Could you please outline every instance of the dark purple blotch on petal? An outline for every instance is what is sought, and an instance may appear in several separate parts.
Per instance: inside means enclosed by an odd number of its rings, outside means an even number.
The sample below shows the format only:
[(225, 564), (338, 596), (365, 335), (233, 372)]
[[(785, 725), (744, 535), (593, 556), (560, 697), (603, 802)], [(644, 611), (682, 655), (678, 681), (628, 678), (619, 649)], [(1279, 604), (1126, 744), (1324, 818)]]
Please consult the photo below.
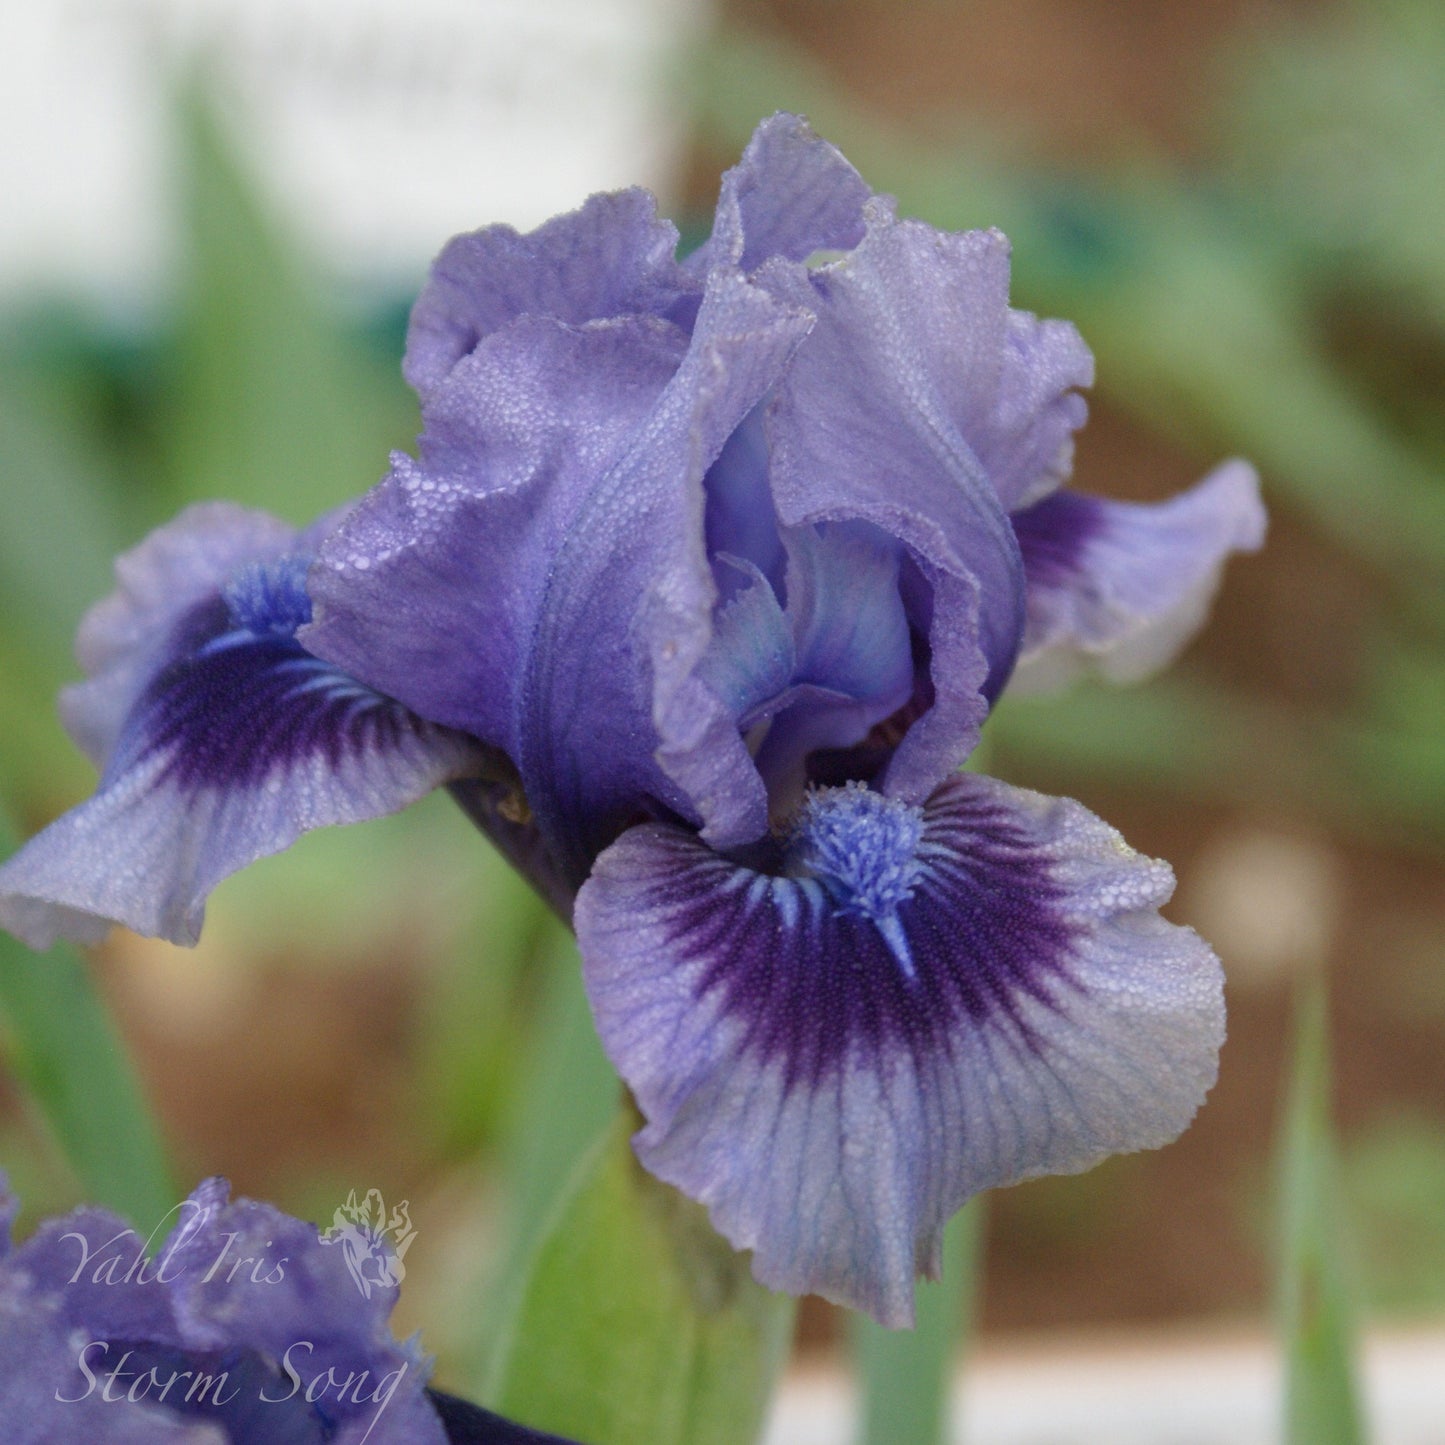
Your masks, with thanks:
[(782, 1063), (789, 1087), (818, 1085), (848, 1063), (858, 1048), (875, 1061), (900, 1048), (920, 1059), (948, 1050), (962, 1023), (1010, 1022), (1027, 1037), (1019, 1005), (1022, 997), (1048, 1002), (1066, 982), (1072, 933), (1056, 907), (1063, 892), (1009, 811), (986, 800), (961, 799), (944, 786), (922, 810), (917, 882), (893, 911), (908, 953), (906, 963), (879, 925), (881, 910), (849, 905), (832, 879), (751, 876), (679, 831), (668, 836), (674, 865), (639, 905), (671, 917), (679, 956), (708, 960), (694, 987), (699, 1004), (716, 994), (726, 1014), (745, 1023), (745, 1048), (764, 1061)]
[(1078, 493), (1060, 490), (1028, 508), (1013, 514), (1011, 519), (1024, 561), (1025, 572), (1033, 583), (1056, 586), (1073, 576), (1078, 568), (1080, 558), (1087, 543), (1102, 530), (1104, 523), (1095, 499)]
[(322, 758), (333, 772), (348, 758), (398, 749), (410, 738), (439, 731), (395, 701), (371, 690), (306, 651), (293, 637), (297, 628), (310, 620), (310, 603), (304, 589), (306, 559), (287, 558), (277, 565), (247, 567), (222, 594), (196, 605), (179, 620), (171, 641), (174, 660), (149, 683), (134, 709), (105, 773), (108, 780), (160, 754), (168, 760), (159, 780), (185, 789), (246, 787), (307, 758)]

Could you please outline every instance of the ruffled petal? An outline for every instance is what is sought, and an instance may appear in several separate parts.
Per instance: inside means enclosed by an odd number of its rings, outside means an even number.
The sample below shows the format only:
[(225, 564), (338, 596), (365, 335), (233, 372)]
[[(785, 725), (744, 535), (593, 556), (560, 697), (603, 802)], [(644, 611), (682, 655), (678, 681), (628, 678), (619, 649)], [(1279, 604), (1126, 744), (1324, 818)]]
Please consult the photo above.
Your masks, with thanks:
[(1238, 460), (1223, 464), (1192, 489), (1154, 505), (1113, 502), (1064, 490), (1014, 515), (1012, 521), (1021, 546), (1027, 581), (1027, 624), (1015, 685), (1032, 691), (1059, 685), (1090, 669), (1116, 681), (1133, 681), (1166, 664), (1201, 625), (1224, 565), (1231, 552), (1257, 550), (1263, 542), (1266, 520), (1255, 469)]
[(858, 173), (836, 148), (816, 134), (802, 117), (780, 112), (758, 124), (739, 164), (723, 176), (713, 235), (687, 262), (687, 269), (700, 276), (716, 265), (735, 265), (747, 273), (775, 256), (801, 263), (819, 250), (849, 250), (863, 240), (863, 208), (873, 193)]
[[(487, 760), (477, 741), (431, 724), (304, 651), (293, 634), (309, 614), (305, 555), (281, 551), (287, 541), (309, 540), (236, 509), (200, 509), (183, 517), (120, 562), (122, 589), (82, 626), (83, 648), (101, 670), (64, 699), (67, 716), (100, 752), (105, 768), (96, 795), (46, 828), (0, 868), (0, 923), (39, 950), (61, 936), (97, 942), (112, 923), (189, 944), (199, 936), (206, 896), (224, 877), (262, 856), (282, 850), (303, 832), (326, 824), (359, 821), (396, 810), (442, 783), (482, 770)], [(240, 519), (241, 553), (219, 540), (226, 518)], [(167, 576), (175, 576), (172, 608), (163, 606)]]
[(429, 1364), (413, 1343), (398, 1344), (387, 1324), (396, 1289), (359, 1293), (340, 1250), (326, 1248), (315, 1228), (250, 1200), (230, 1203), (224, 1180), (209, 1180), (178, 1207), (170, 1237), (146, 1239), (107, 1211), (84, 1209), (48, 1222), (0, 1263), (0, 1404), (8, 1441), (94, 1440), (99, 1445), (221, 1445), (232, 1440), (257, 1445), (353, 1445), (380, 1438), (402, 1445), (448, 1445), (447, 1428), (424, 1387)]
[(1073, 455), (1073, 433), (1087, 421), (1087, 404), (1074, 388), (1091, 387), (1094, 377), (1093, 357), (1075, 327), (1066, 321), (1039, 318), (1028, 312), (1009, 310), (996, 383), (982, 408), (975, 410), (964, 430), (1006, 510), (1011, 512), (1050, 492), (1071, 475)]
[(528, 318), (485, 340), (454, 370), (426, 407), (420, 460), (397, 454), (390, 475), (366, 496), (322, 545), (310, 584), (316, 619), (300, 633), (307, 648), (427, 717), (467, 731), (518, 758), (524, 706), (521, 693), (538, 617), (555, 582), (556, 560), (613, 469), (626, 457), (684, 356), (688, 338), (674, 326), (636, 318), (572, 327), (551, 319)]
[(561, 877), (578, 886), (597, 852), (641, 812), (666, 811), (759, 833), (767, 829), (761, 784), (722, 704), (693, 672), (709, 642), (716, 591), (704, 542), (704, 476), (728, 438), (773, 382), (809, 322), (733, 275), (711, 281), (691, 338), (666, 323), (635, 318), (574, 328), (537, 320), (516, 323), (479, 346), (426, 409), (428, 433), (420, 465), (399, 457), (392, 477), (355, 510), (323, 550), (313, 583), (319, 619), (301, 635), (308, 647), (432, 719), (467, 729), (508, 753)]
[(684, 291), (693, 289), (673, 260), (679, 234), (671, 222), (657, 218), (655, 197), (641, 188), (592, 196), (579, 210), (559, 216), (525, 236), (503, 224), (455, 237), (442, 251), (413, 310), (403, 368), (406, 378), (425, 403), (461, 358), (471, 353), (482, 339), (524, 315), (544, 316), (575, 325), (628, 314), (665, 314)]
[(1039, 1174), (1083, 1170), (1113, 1152), (1161, 1145), (1182, 1131), (1213, 1081), (1224, 1027), (1220, 967), (1205, 943), (1157, 916), (1174, 883), (1166, 865), (1141, 858), (1085, 809), (970, 775), (954, 775), (920, 809), (855, 787), (811, 794), (783, 877), (754, 872), (713, 852), (686, 830), (659, 823), (633, 828), (602, 856), (575, 909), (586, 983), (603, 1042), (648, 1122), (634, 1142), (645, 1166), (709, 1206), (715, 1226), (736, 1246), (753, 1250), (755, 1275), (772, 1288), (819, 1293), (897, 1326), (911, 1320), (914, 1275), (935, 1270), (943, 1225), (971, 1194)]
[(218, 1428), (123, 1400), (101, 1398), (107, 1369), (118, 1362), (121, 1350), (108, 1356), (103, 1342), (135, 1338), (144, 1331), (169, 1342), (176, 1334), (168, 1302), (160, 1290), (133, 1284), (145, 1260), (143, 1238), (122, 1219), (101, 1210), (86, 1208), (44, 1223), (31, 1238), (0, 1257), (0, 1418), (5, 1422), (5, 1439), (20, 1445), (47, 1445), (60, 1438), (92, 1440), (107, 1445), (225, 1445), (226, 1437)]
[[(295, 1398), (304, 1398), (308, 1390), (341, 1429), (341, 1440), (361, 1438), (345, 1426), (369, 1424), (379, 1416), (400, 1441), (441, 1442), (445, 1437), (423, 1390), (432, 1365), (413, 1341), (397, 1342), (387, 1324), (398, 1294), (396, 1285), (372, 1284), (364, 1291), (352, 1275), (342, 1244), (329, 1245), (313, 1226), (248, 1198), (230, 1202), (227, 1181), (212, 1178), (193, 1192), (175, 1231), (160, 1252), (183, 1346), (190, 1351), (220, 1350), (240, 1342), (266, 1360), (288, 1364), (301, 1385)], [(366, 1370), (365, 1388), (344, 1394), (333, 1383)]]
[(867, 521), (902, 542), (927, 587), (929, 616), (909, 619), (927, 634), (933, 703), (902, 741), (885, 777), (886, 789), (915, 802), (971, 752), (988, 705), (1012, 668), (1023, 626), (1023, 576), (1019, 550), (984, 462), (1010, 336), (1006, 242), (994, 232), (942, 234), (915, 222), (896, 222), (882, 202), (868, 206), (868, 235), (841, 261), (812, 272), (776, 264), (763, 268), (758, 279), (797, 306), (812, 306), (819, 320), (779, 388), (768, 417), (774, 501), (784, 526), (843, 519)]

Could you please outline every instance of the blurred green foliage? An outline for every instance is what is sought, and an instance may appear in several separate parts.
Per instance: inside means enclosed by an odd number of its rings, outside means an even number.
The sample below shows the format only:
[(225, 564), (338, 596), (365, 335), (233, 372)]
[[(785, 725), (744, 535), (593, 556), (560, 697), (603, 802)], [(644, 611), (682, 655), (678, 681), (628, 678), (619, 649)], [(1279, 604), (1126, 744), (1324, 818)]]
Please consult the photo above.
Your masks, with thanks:
[(1441, 1204), (1445, 1197), (1445, 1138), (1437, 1122), (1421, 1114), (1397, 1112), (1382, 1117), (1345, 1148), (1341, 1165), (1345, 1197), (1357, 1229), (1360, 1281), (1368, 1307), (1395, 1318), (1436, 1314), (1445, 1306), (1445, 1231), (1441, 1224)]
[(776, 1376), (787, 1357), (794, 1301), (771, 1293), (752, 1280), (748, 1256), (736, 1252), (709, 1227), (704, 1209), (644, 1172), (628, 1142), (640, 1121), (630, 1108), (620, 1114), (571, 1181), (534, 1254), (522, 1303), (509, 1330), (496, 1392), (497, 1409), (527, 1424), (604, 1445), (749, 1445), (758, 1437)]
[[(23, 1084), (73, 1173), (82, 1197), (150, 1227), (166, 1218), (176, 1201), (157, 1130), (120, 1039), (82, 959), (69, 946), (56, 946), (40, 961), (18, 941), (0, 931), (0, 1045), (5, 1059)], [(8, 854), (19, 841), (0, 810), (0, 848)]]
[(1277, 1152), (1279, 1205), (1279, 1315), (1286, 1370), (1285, 1407), (1282, 1438), (1286, 1445), (1358, 1445), (1365, 1437), (1357, 1379), (1356, 1306), (1330, 1113), (1330, 1075), (1323, 982), (1312, 978), (1303, 985), (1297, 1005), (1295, 1035)]

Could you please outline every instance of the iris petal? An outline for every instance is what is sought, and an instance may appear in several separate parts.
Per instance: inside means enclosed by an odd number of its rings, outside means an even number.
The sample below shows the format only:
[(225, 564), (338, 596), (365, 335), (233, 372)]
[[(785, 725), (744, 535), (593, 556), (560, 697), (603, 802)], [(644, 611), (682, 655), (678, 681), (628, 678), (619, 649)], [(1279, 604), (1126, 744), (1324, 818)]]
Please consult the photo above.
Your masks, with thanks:
[(715, 1224), (737, 1247), (753, 1249), (756, 1276), (770, 1287), (823, 1294), (896, 1326), (911, 1320), (914, 1274), (935, 1270), (942, 1226), (971, 1194), (1041, 1173), (1081, 1171), (1112, 1152), (1161, 1145), (1182, 1131), (1213, 1081), (1223, 1025), (1220, 970), (1206, 944), (1156, 914), (1173, 889), (1168, 867), (1133, 854), (1114, 831), (1077, 805), (961, 774), (943, 783), (921, 809), (882, 799), (883, 821), (849, 824), (790, 877), (757, 873), (715, 854), (682, 829), (659, 823), (633, 828), (603, 855), (577, 902), (576, 923), (590, 999), (604, 1044), (648, 1120), (635, 1145), (646, 1167), (709, 1206)]
[(815, 134), (803, 118), (781, 112), (760, 123), (738, 165), (724, 174), (712, 238), (686, 263), (689, 270), (700, 276), (716, 265), (734, 265), (747, 272), (776, 256), (802, 263), (818, 250), (848, 250), (863, 238), (863, 210), (872, 190), (836, 148)]
[(1154, 505), (1113, 502), (1069, 491), (1058, 492), (1011, 518), (1022, 549), (1027, 583), (1027, 625), (1016, 681), (1021, 688), (1037, 690), (1064, 682), (1090, 668), (1116, 681), (1135, 680), (1166, 664), (1200, 626), (1230, 552), (1255, 550), (1262, 544), (1266, 521), (1254, 468), (1240, 460), (1223, 464), (1191, 490)]
[(313, 583), (319, 619), (301, 635), (309, 648), (430, 718), (471, 731), (510, 756), (561, 877), (577, 887), (597, 852), (642, 811), (668, 809), (733, 840), (766, 832), (766, 800), (750, 759), (722, 703), (693, 672), (709, 642), (716, 591), (704, 542), (704, 477), (728, 438), (775, 380), (809, 322), (733, 274), (711, 278), (691, 339), (667, 322), (633, 317), (576, 328), (535, 319), (519, 321), (480, 344), (425, 407), (428, 430), (420, 463), (398, 457), (392, 476), (360, 504), (325, 547)]
[(627, 314), (663, 314), (684, 291), (694, 289), (673, 261), (678, 235), (673, 223), (657, 218), (655, 198), (647, 191), (636, 188), (593, 196), (578, 210), (555, 218), (527, 235), (501, 224), (455, 237), (442, 251), (412, 312), (404, 368), (406, 379), (426, 401), (461, 358), (471, 353), (480, 341), (523, 315), (545, 316), (574, 325)]
[(275, 517), (227, 503), (208, 503), (190, 507), (115, 561), (118, 590), (90, 609), (81, 622), (76, 644), (77, 660), (89, 679), (64, 691), (60, 709), (68, 731), (98, 767), (104, 767), (137, 696), (176, 650), (171, 629), (198, 603), (215, 596), (236, 571), (252, 562), (281, 556), (297, 541), (294, 531)]
[(667, 323), (631, 318), (579, 327), (529, 317), (484, 340), (427, 402), (420, 460), (397, 454), (391, 474), (362, 499), (321, 548), (311, 583), (317, 620), (301, 634), (308, 648), (427, 717), (467, 731), (519, 758), (525, 716), (521, 692), (539, 617), (566, 538), (579, 528), (605, 478), (623, 461), (684, 355), (686, 336)]
[(67, 695), (66, 716), (105, 764), (97, 794), (37, 835), (0, 869), (0, 923), (39, 949), (61, 935), (98, 942), (112, 922), (188, 944), (198, 938), (206, 896), (224, 877), (320, 825), (363, 820), (396, 810), (444, 782), (480, 770), (483, 750), (474, 740), (428, 723), (306, 652), (292, 635), (307, 612), (303, 560), (284, 549), (301, 539), (279, 523), (234, 509), (205, 508), (186, 514), (120, 561), (121, 592), (100, 605), (82, 628), (82, 653), (99, 667), (99, 674)]
[(787, 619), (794, 635), (793, 703), (777, 713), (757, 755), (757, 768), (766, 782), (773, 815), (792, 810), (800, 800), (805, 783), (807, 757), (819, 749), (847, 748), (865, 739), (874, 725), (896, 712), (910, 697), (915, 681), (909, 622), (898, 586), (902, 546), (885, 533), (862, 522), (839, 522), (787, 529)]
[(1001, 409), (1021, 428), (1045, 398), (1007, 390), (1015, 312), (1009, 311), (1007, 243), (995, 232), (943, 234), (913, 222), (898, 222), (883, 201), (868, 205), (866, 239), (840, 261), (813, 272), (774, 264), (761, 269), (758, 280), (798, 306), (812, 306), (819, 320), (781, 383), (769, 413), (773, 494), (783, 525), (846, 519), (868, 522), (901, 541), (929, 593), (929, 618), (909, 617), (925, 634), (931, 653), (932, 705), (902, 741), (885, 777), (886, 789), (917, 802), (971, 751), (988, 704), (1012, 669), (1023, 627), (1023, 573), (1018, 548), (985, 460), (995, 448), (994, 414)]
[(727, 558), (733, 572), (745, 579), (747, 584), (718, 609), (713, 636), (697, 673), (729, 711), (744, 732), (758, 720), (761, 708), (787, 690), (796, 675), (797, 661), (793, 634), (771, 584), (753, 564)]
[(413, 1341), (398, 1343), (386, 1322), (397, 1291), (383, 1286), (359, 1294), (341, 1249), (328, 1247), (315, 1228), (251, 1200), (228, 1201), (225, 1182), (212, 1179), (177, 1207), (170, 1237), (148, 1239), (108, 1212), (85, 1208), (46, 1223), (0, 1262), (0, 1401), (8, 1440), (34, 1445), (61, 1439), (211, 1445), (232, 1439), (260, 1445), (360, 1445), (381, 1435), (399, 1445), (444, 1445), (448, 1439), (492, 1438), (449, 1434), (424, 1387), (430, 1364)]

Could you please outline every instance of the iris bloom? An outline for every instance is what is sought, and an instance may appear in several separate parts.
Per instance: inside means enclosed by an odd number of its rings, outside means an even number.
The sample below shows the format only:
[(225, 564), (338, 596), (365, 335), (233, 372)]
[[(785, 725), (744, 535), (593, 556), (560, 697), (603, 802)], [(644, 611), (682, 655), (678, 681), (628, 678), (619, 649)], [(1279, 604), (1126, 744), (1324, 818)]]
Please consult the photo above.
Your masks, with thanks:
[(1265, 525), (1252, 469), (1235, 461), (1161, 506), (1108, 503), (1064, 488), (1093, 361), (1074, 328), (1008, 307), (1008, 243), (995, 231), (947, 233), (907, 220), (796, 117), (767, 120), (723, 185), (711, 239), (684, 262), (646, 191), (600, 195), (526, 236), (499, 225), (450, 242), (413, 312), (404, 371), (423, 403), (421, 444), (353, 509), (299, 534), (235, 507), (196, 507), (119, 563), (121, 590), (84, 622), (79, 653), (90, 678), (65, 698), (67, 723), (104, 769), (99, 792), (0, 869), (0, 920), (31, 941), (100, 935), (108, 920), (189, 942), (219, 878), (313, 826), (386, 812), (442, 782), (575, 928), (600, 1036), (646, 1120), (635, 1145), (646, 1167), (703, 1203), (768, 1286), (821, 1293), (896, 1325), (911, 1319), (914, 1274), (935, 1270), (943, 1224), (974, 1192), (1175, 1138), (1212, 1084), (1223, 1027), (1220, 969), (1205, 943), (1159, 916), (1173, 877), (1081, 807), (959, 772), (1004, 685), (1091, 670), (1126, 679), (1163, 663), (1198, 623), (1228, 552), (1257, 547)]
[(414, 1341), (396, 1342), (387, 1323), (397, 1292), (393, 1287), (359, 1294), (339, 1250), (326, 1249), (315, 1228), (254, 1200), (230, 1200), (224, 1179), (206, 1180), (178, 1209), (166, 1239), (147, 1239), (114, 1214), (90, 1207), (44, 1222), (26, 1243), (12, 1248), (9, 1232), (18, 1204), (0, 1174), (0, 1413), (8, 1445), (44, 1445), (61, 1440), (103, 1445), (520, 1445), (568, 1445), (556, 1437), (538, 1434), (425, 1387), (430, 1365)]

